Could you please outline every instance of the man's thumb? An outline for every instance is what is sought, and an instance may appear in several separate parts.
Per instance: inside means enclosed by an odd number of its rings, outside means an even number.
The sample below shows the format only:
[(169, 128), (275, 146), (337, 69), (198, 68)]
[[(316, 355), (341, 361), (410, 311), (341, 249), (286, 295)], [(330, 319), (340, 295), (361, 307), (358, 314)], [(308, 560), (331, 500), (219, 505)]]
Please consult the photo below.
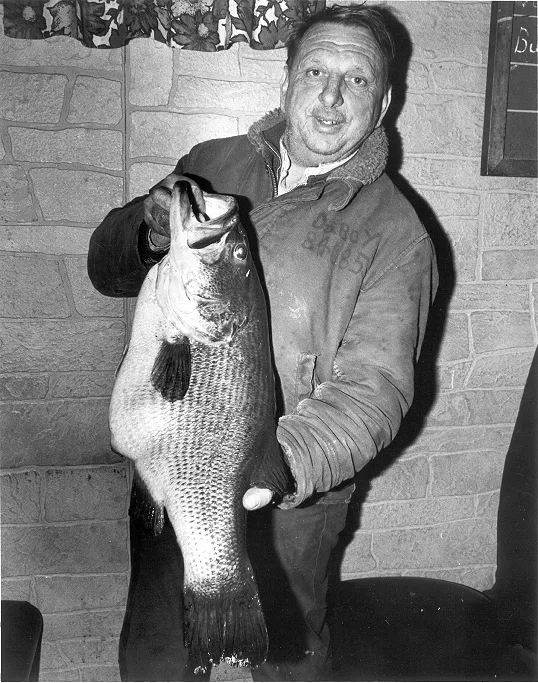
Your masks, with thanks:
[(273, 493), (271, 490), (263, 488), (252, 487), (246, 491), (243, 497), (243, 506), (248, 510), (256, 510), (269, 504), (273, 497)]

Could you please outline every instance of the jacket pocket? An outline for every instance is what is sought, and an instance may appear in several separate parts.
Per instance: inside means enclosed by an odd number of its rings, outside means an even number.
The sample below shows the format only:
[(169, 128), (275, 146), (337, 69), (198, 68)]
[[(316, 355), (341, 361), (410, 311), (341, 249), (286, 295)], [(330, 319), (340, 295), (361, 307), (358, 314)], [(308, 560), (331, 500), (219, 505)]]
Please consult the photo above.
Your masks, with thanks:
[(302, 400), (310, 397), (319, 383), (316, 371), (317, 355), (310, 353), (300, 353), (298, 358), (295, 387), (296, 403)]

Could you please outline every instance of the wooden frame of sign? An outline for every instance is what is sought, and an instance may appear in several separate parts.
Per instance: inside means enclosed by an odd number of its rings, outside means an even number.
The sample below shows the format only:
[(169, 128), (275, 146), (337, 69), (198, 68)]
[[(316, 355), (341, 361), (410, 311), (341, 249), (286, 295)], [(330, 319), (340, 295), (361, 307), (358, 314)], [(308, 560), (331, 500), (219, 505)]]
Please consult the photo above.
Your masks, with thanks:
[(482, 157), (481, 175), (537, 177), (538, 116), (537, 93), (537, 2), (512, 2), (497, 1), (492, 2)]

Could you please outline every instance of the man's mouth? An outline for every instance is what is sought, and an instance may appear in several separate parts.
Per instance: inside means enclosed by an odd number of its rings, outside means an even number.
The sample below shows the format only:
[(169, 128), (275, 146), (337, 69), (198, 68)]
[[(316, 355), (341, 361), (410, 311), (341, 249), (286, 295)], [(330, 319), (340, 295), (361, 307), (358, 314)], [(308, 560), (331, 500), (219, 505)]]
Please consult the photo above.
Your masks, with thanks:
[(329, 117), (328, 118), (321, 116), (314, 116), (315, 120), (319, 122), (321, 124), (325, 126), (334, 127), (339, 125), (343, 123), (342, 119), (337, 119)]

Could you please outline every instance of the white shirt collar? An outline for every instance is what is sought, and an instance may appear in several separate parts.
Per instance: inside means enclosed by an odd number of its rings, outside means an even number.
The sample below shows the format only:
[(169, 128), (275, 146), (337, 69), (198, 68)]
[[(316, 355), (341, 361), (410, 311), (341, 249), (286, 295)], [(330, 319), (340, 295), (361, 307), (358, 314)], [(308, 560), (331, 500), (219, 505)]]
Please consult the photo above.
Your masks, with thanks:
[(335, 168), (344, 164), (356, 154), (357, 150), (341, 160), (312, 167), (303, 167), (293, 163), (287, 151), (282, 137), (280, 140), (280, 146), (281, 164), (278, 185), (277, 197), (284, 194), (301, 185), (306, 184), (307, 180), (311, 176), (324, 174)]

